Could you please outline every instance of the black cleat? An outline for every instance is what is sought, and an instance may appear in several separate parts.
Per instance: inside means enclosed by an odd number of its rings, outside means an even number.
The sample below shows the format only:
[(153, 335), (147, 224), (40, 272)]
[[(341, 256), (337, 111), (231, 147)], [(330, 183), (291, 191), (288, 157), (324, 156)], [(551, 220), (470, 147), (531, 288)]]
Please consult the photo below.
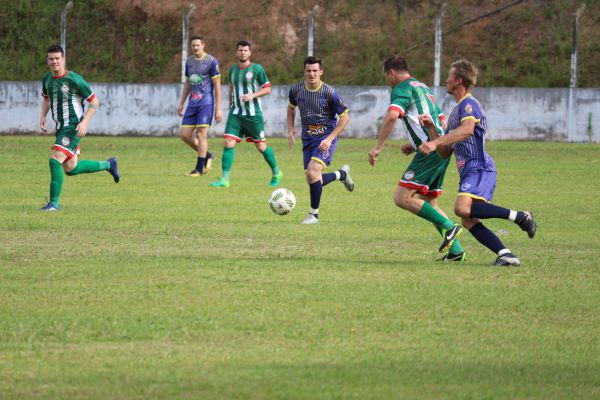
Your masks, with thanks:
[(537, 225), (533, 218), (533, 216), (530, 212), (524, 211), (522, 213), (522, 217), (516, 221), (515, 221), (520, 228), (528, 234), (529, 238), (533, 238), (535, 236), (537, 229)]
[(439, 252), (444, 252), (448, 251), (456, 239), (462, 232), (462, 225), (455, 224), (452, 228), (442, 231), (444, 238), (442, 243), (439, 248)]
[(517, 267), (521, 265), (520, 260), (516, 257), (518, 256), (511, 254), (513, 253), (508, 253), (501, 256), (498, 256), (494, 263), (493, 262), (492, 266), (513, 266)]
[(466, 257), (465, 258), (465, 253), (464, 251), (458, 254), (453, 254), (449, 253), (445, 255), (441, 258), (435, 261), (448, 262), (452, 261), (459, 262), (465, 261)]

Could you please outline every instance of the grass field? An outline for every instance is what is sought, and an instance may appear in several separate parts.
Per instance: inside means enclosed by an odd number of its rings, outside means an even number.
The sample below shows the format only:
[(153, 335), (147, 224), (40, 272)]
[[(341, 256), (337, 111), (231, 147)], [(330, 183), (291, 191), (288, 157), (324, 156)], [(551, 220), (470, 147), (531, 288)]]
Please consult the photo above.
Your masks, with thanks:
[[(350, 163), (357, 188), (350, 194), (337, 181), (325, 188), (320, 210), (321, 225), (301, 226), (310, 201), (302, 172), (300, 146), (288, 152), (284, 139), (271, 140), (284, 174), (283, 186), (295, 192), (299, 202), (290, 216), (278, 217), (267, 206), (269, 170), (251, 144), (238, 145), (230, 189), (208, 188), (208, 183), (220, 173), (220, 161), (208, 177), (193, 179), (182, 175), (193, 167), (193, 154), (177, 138), (121, 138), (91, 137), (84, 139), (82, 159), (119, 158), (123, 181), (116, 186), (107, 172), (65, 178), (61, 212), (50, 214), (37, 211), (46, 201), (49, 179), (47, 158), (52, 137), (4, 136), (0, 138), (0, 194), (0, 398), (137, 399), (429, 399), (600, 398), (600, 280), (598, 269), (600, 254), (600, 149), (598, 145), (516, 142), (492, 142), (488, 147), (500, 170), (495, 202), (512, 208), (533, 210), (540, 229), (532, 241), (512, 222), (494, 220), (487, 223), (523, 261), (522, 268), (489, 268), (495, 257), (466, 233), (461, 238), (469, 259), (460, 266), (435, 263), (440, 239), (431, 225), (395, 207), (390, 197), (407, 163), (396, 142), (386, 148), (374, 170), (365, 159), (375, 141), (344, 139), (339, 144), (334, 164)], [(458, 173), (451, 165), (440, 205), (451, 213)], [(221, 154), (221, 140), (211, 139), (211, 148)]]

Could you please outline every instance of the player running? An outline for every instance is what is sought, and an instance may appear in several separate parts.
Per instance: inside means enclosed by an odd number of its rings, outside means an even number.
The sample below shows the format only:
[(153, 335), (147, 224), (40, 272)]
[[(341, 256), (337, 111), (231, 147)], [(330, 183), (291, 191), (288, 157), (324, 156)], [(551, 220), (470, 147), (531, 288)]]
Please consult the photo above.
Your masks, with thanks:
[(322, 174), (323, 169), (329, 167), (335, 151), (338, 137), (349, 121), (348, 109), (335, 89), (331, 86), (321, 81), (323, 72), (321, 60), (314, 57), (309, 57), (304, 60), (304, 73), (305, 79), (293, 85), (289, 92), (289, 106), (287, 110), (288, 142), (290, 149), (295, 142), (295, 134), (294, 123), (296, 108), (300, 111), (302, 127), (303, 160), (306, 178), (310, 191), (310, 210), (302, 224), (315, 224), (319, 222), (319, 207), (323, 187), (335, 180), (340, 180), (348, 191), (354, 191), (354, 183), (350, 175), (350, 166), (344, 165), (340, 170), (330, 173)]
[[(457, 103), (450, 116), (447, 133), (421, 145), (418, 149), (425, 154), (430, 154), (442, 146), (451, 146), (456, 156), (456, 164), (460, 174), (459, 190), (454, 207), (456, 215), (462, 218), (462, 225), (483, 245), (495, 253), (497, 257), (493, 265), (498, 266), (520, 266), (520, 260), (501, 241), (496, 235), (481, 223), (479, 219), (499, 218), (513, 221), (532, 238), (536, 235), (537, 226), (530, 212), (510, 210), (491, 204), (496, 183), (496, 168), (493, 160), (485, 149), (485, 137), (487, 129), (487, 123), (484, 110), (480, 103), (472, 96), (471, 91), (476, 84), (478, 71), (474, 64), (466, 60), (458, 60), (451, 65), (446, 82), (447, 91), (456, 99)], [(433, 122), (429, 116), (423, 115), (420, 121), (432, 131)]]
[[(43, 98), (40, 121), (40, 127), (43, 132), (47, 132), (46, 123), (46, 114), (52, 109), (52, 117), (56, 124), (56, 140), (53, 146), (49, 161), (51, 179), (50, 186), (50, 202), (40, 210), (50, 212), (60, 210), (60, 198), (64, 177), (63, 172), (70, 176), (86, 173), (94, 173), (100, 171), (108, 171), (113, 177), (115, 183), (119, 183), (120, 177), (116, 158), (110, 158), (105, 161), (78, 160), (80, 152), (79, 142), (81, 138), (87, 134), (87, 125), (99, 106), (99, 101), (84, 78), (71, 71), (67, 71), (65, 65), (64, 50), (59, 45), (52, 45), (47, 50), (47, 60), (50, 70), (42, 79), (42, 94)], [(89, 102), (88, 111), (84, 113), (84, 100)]]

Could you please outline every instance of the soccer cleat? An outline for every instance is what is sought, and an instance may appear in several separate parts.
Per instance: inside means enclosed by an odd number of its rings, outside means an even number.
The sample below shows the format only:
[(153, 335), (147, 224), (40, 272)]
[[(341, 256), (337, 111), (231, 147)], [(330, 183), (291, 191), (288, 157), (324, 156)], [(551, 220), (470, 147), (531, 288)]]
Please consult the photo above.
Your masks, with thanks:
[(516, 267), (521, 265), (520, 260), (516, 257), (518, 256), (511, 254), (513, 253), (508, 253), (497, 257), (497, 258), (492, 265), (493, 266), (514, 266)]
[(317, 224), (319, 223), (319, 219), (313, 214), (312, 213), (308, 213), (306, 217), (303, 221), (302, 224)]
[(230, 187), (230, 183), (229, 180), (225, 180), (221, 178), (218, 178), (218, 180), (210, 184), (211, 187), (223, 187), (225, 188)]
[(342, 166), (341, 170), (345, 171), (346, 175), (346, 179), (342, 181), (341, 181), (344, 185), (345, 188), (351, 193), (354, 189), (354, 182), (351, 177), (350, 174), (350, 166), (346, 164)]
[(458, 262), (465, 261), (466, 257), (465, 258), (465, 253), (464, 251), (458, 254), (453, 254), (449, 253), (445, 255), (441, 258), (436, 260), (436, 261), (447, 262), (454, 261)]
[(203, 169), (203, 174), (206, 174), (211, 170), (213, 162), (215, 158), (215, 155), (211, 153), (210, 156), (211, 157), (206, 158), (205, 163), (205, 165)]
[(277, 186), (279, 185), (281, 180), (283, 176), (283, 172), (281, 170), (275, 175), (273, 175), (268, 185), (272, 187)]
[(523, 216), (519, 221), (515, 221), (520, 228), (524, 231), (526, 231), (529, 237), (529, 238), (533, 238), (535, 236), (537, 229), (537, 225), (533, 218), (533, 216), (530, 212), (524, 211)]
[(202, 175), (198, 170), (195, 169), (191, 171), (190, 172), (185, 174), (186, 176), (193, 177), (198, 177)]
[(117, 163), (117, 159), (115, 158), (110, 158), (107, 160), (110, 164), (110, 169), (109, 167), (108, 171), (112, 176), (113, 178), (115, 183), (119, 183), (120, 179), (120, 174)]
[(40, 209), (40, 211), (49, 212), (51, 212), (58, 211), (60, 207), (59, 206), (55, 206), (52, 202), (49, 202), (48, 204)]
[(439, 252), (444, 252), (448, 251), (454, 242), (460, 235), (462, 232), (462, 225), (455, 224), (452, 228), (446, 230), (442, 230), (443, 236), (444, 238), (442, 243), (439, 248)]

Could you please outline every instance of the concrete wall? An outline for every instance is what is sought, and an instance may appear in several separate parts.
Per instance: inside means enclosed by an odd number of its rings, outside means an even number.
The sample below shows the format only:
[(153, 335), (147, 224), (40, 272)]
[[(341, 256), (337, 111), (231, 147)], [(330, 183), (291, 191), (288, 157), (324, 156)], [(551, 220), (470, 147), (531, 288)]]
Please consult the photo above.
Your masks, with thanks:
[[(590, 141), (590, 134), (594, 141), (600, 141), (600, 89), (578, 89), (574, 91), (573, 123), (574, 131), (569, 138), (568, 131), (568, 109), (569, 89), (485, 88), (479, 88), (473, 92), (486, 109), (489, 129), (489, 140), (515, 139), (526, 140), (555, 140)], [(180, 84), (118, 84), (96, 83), (92, 87), (102, 104), (89, 126), (91, 134), (172, 136), (178, 134), (180, 121), (176, 111), (181, 88)], [(0, 81), (0, 133), (9, 134), (31, 133), (39, 131), (41, 82)], [(350, 109), (351, 120), (345, 132), (345, 136), (375, 138), (389, 103), (389, 90), (385, 87), (344, 86), (337, 88)], [(265, 112), (265, 129), (268, 136), (286, 136), (286, 111), (289, 86), (274, 86), (271, 95), (262, 98)], [(453, 98), (445, 93), (445, 88), (435, 88), (436, 96), (447, 116), (455, 103)], [(225, 125), (224, 121), (210, 128), (209, 135), (214, 136), (222, 135)], [(404, 134), (402, 124), (398, 124), (392, 138), (401, 138)], [(228, 87), (223, 85), (223, 110), (226, 110)], [(49, 116), (49, 126), (53, 125)]]

